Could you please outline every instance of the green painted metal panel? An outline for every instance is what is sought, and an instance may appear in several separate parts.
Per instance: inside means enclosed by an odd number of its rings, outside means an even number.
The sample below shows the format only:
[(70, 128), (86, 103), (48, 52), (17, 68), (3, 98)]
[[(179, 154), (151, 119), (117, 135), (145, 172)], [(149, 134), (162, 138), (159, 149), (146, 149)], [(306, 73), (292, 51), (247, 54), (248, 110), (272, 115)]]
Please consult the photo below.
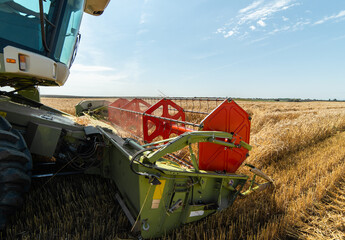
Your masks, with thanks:
[(4, 65), (5, 67), (4, 62), (4, 57), (3, 53), (0, 53), (0, 73), (5, 71), (5, 68)]
[(107, 134), (111, 143), (108, 147), (106, 161), (103, 161), (103, 175), (114, 180), (122, 197), (128, 209), (135, 220), (133, 231), (140, 231), (143, 238), (149, 238), (161, 236), (175, 228), (183, 224), (199, 220), (224, 208), (232, 204), (248, 177), (244, 175), (228, 174), (212, 172), (190, 170), (179, 168), (173, 165), (164, 164), (165, 159), (159, 159), (156, 163), (154, 168), (149, 168), (134, 161), (132, 167), (135, 172), (146, 173), (142, 175), (135, 174), (130, 168), (130, 164), (132, 156), (137, 151), (123, 140), (110, 134)]
[(26, 141), (30, 150), (31, 153), (36, 154), (37, 154), (48, 157), (52, 157), (56, 149), (60, 136), (62, 129), (57, 127), (50, 126), (42, 124), (38, 124), (30, 122), (28, 126), (28, 129), (26, 135)]

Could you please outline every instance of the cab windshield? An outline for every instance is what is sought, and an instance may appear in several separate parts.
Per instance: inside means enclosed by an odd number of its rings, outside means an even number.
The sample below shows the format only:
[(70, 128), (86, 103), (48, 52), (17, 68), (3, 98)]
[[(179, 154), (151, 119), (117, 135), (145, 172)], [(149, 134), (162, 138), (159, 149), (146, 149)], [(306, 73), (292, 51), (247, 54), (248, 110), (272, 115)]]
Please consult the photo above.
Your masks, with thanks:
[[(34, 0), (0, 0), (0, 54), (3, 50), (8, 45), (20, 48), (46, 56), (58, 62), (62, 62), (68, 66), (70, 66), (83, 12), (84, 4), (84, 0)], [(42, 5), (43, 14), (40, 14), (40, 1)], [(43, 22), (44, 28), (40, 29)], [(42, 21), (41, 16), (45, 16)], [(42, 33), (44, 37), (42, 39)]]

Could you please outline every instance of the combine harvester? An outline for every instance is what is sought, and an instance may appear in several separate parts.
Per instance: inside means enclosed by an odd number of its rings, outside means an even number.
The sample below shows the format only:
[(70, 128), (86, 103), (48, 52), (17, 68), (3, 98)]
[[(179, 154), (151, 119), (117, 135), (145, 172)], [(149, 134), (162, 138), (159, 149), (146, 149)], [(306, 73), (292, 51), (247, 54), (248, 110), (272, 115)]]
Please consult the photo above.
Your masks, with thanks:
[[(246, 195), (271, 185), (272, 180), (253, 166), (249, 166), (254, 174), (247, 191), (242, 190), (250, 177), (234, 173), (245, 159), (249, 150), (250, 119), (247, 113), (231, 100), (226, 99), (199, 123), (186, 122), (185, 111), (171, 99), (163, 99), (150, 104), (143, 99), (120, 99), (110, 105), (105, 101), (92, 101), (80, 103), (77, 107), (77, 112), (81, 114), (86, 111), (120, 126), (127, 132), (142, 138), (142, 144), (131, 138), (121, 138), (117, 132), (104, 127), (79, 125), (75, 117), (41, 104), (38, 86), (63, 86), (67, 78), (80, 40), (79, 29), (83, 12), (95, 15), (101, 15), (109, 0), (63, 0), (9, 1), (0, 2), (0, 86), (13, 87), (12, 91), (0, 91), (0, 230), (4, 230), (9, 219), (25, 200), (25, 194), (29, 191), (32, 178), (81, 173), (94, 174), (113, 179), (119, 192), (114, 193), (132, 225), (132, 230), (145, 238), (157, 237), (185, 223), (196, 221), (231, 205), (237, 196)], [(257, 175), (265, 179), (266, 183), (258, 184), (254, 181)]]
[[(89, 114), (99, 119), (105, 119), (114, 125), (118, 131), (139, 139), (143, 144), (131, 138), (123, 139), (99, 129), (107, 139), (112, 149), (106, 159), (104, 159), (102, 168), (90, 169), (86, 173), (98, 174), (113, 179), (119, 190), (117, 198), (132, 225), (132, 230), (139, 231), (144, 238), (157, 237), (182, 224), (199, 220), (207, 216), (230, 206), (239, 195), (245, 196), (255, 191), (260, 191), (266, 188), (272, 183), (272, 179), (253, 166), (247, 165), (254, 174), (248, 189), (243, 192), (243, 187), (248, 180), (248, 176), (235, 173), (247, 156), (251, 148), (249, 144), (250, 130), (250, 116), (231, 99), (225, 99), (210, 113), (193, 110), (185, 110), (172, 100), (178, 100), (193, 104), (198, 101), (200, 106), (213, 101), (217, 103), (221, 99), (203, 98), (164, 98), (151, 105), (146, 100), (157, 100), (157, 98), (119, 98), (114, 102), (103, 105), (105, 101), (83, 101), (76, 106), (77, 115)], [(186, 116), (194, 115), (207, 115), (199, 124), (186, 121)], [(256, 175), (267, 181), (261, 184), (255, 182)], [(185, 156), (180, 157), (181, 153)]]

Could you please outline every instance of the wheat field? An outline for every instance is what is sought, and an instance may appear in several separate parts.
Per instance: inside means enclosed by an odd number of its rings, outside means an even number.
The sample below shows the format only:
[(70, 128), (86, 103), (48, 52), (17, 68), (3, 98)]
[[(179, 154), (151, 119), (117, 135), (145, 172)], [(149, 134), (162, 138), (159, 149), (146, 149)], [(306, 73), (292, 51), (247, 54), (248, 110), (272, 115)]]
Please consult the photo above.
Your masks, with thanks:
[[(255, 165), (275, 180), (275, 187), (243, 199), (237, 199), (233, 205), (227, 209), (198, 222), (186, 225), (161, 238), (164, 239), (212, 239), (216, 240), (227, 239), (345, 239), (345, 102), (275, 102), (253, 101), (238, 101), (236, 102), (252, 116), (251, 139), (252, 151), (246, 162)], [(51, 179), (33, 180), (32, 188), (21, 211), (14, 217), (4, 233), (7, 239), (107, 239), (130, 238), (130, 225), (117, 203), (114, 196), (115, 188), (110, 181), (91, 176), (70, 176)], [(83, 99), (42, 98), (43, 103), (74, 115), (74, 105)], [(199, 109), (207, 111), (211, 106), (200, 106)], [(244, 167), (240, 167), (239, 173), (248, 173)], [(203, 118), (193, 117), (197, 121)]]

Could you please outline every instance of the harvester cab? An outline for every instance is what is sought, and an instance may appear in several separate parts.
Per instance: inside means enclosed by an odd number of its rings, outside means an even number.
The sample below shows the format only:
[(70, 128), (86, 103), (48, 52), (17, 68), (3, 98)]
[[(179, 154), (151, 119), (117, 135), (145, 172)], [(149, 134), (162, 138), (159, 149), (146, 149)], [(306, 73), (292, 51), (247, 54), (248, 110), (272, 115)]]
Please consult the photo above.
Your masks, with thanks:
[[(264, 189), (272, 183), (271, 179), (254, 166), (248, 165), (254, 174), (247, 190), (243, 190), (250, 177), (235, 172), (249, 155), (250, 116), (231, 99), (216, 99), (217, 105), (213, 111), (195, 111), (183, 108), (176, 103), (177, 98), (156, 99), (148, 103), (144, 99), (130, 98), (119, 98), (113, 103), (103, 100), (82, 102), (75, 107), (77, 115), (88, 114), (117, 127), (111, 130), (99, 121), (91, 126), (80, 125), (75, 117), (44, 105), (39, 102), (38, 86), (63, 86), (68, 77), (70, 68), (75, 57), (80, 38), (79, 30), (83, 12), (95, 15), (101, 15), (110, 0), (38, 0), (34, 1), (16, 0), (0, 0), (0, 87), (8, 86), (16, 89), (9, 92), (0, 90), (0, 231), (5, 228), (14, 212), (21, 207), (30, 188), (32, 178), (38, 178), (80, 173), (99, 175), (113, 180), (118, 190), (115, 196), (132, 225), (131, 231), (145, 238), (159, 237), (184, 223), (196, 221), (230, 206), (239, 195), (245, 196), (253, 192)], [(200, 122), (195, 123), (189, 122), (186, 113), (203, 116)], [(257, 175), (266, 181), (259, 183), (254, 179)], [(195, 101), (197, 98), (184, 98), (183, 101)], [(198, 99), (209, 103), (213, 99)], [(136, 136), (136, 140), (127, 136)], [(126, 137), (119, 132), (126, 132)]]
[(70, 68), (76, 55), (77, 49), (80, 39), (79, 30), (83, 13), (84, 12), (94, 15), (101, 15), (110, 0), (103, 0), (99, 1), (93, 0), (38, 0), (34, 1), (14, 0), (0, 0), (0, 22), (0, 86), (10, 86), (18, 89), (22, 89), (21, 94), (37, 100), (39, 99), (38, 92), (34, 91), (34, 86), (63, 86), (68, 77)]

